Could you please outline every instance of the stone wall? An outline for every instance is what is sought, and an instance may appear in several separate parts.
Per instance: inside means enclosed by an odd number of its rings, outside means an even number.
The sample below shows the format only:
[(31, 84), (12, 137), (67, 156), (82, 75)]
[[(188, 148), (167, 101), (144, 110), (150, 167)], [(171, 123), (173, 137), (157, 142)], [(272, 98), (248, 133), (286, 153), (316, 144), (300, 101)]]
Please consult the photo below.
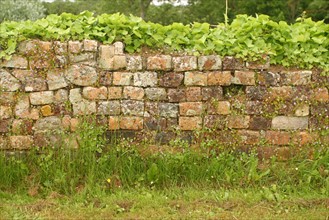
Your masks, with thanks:
[[(316, 142), (328, 143), (329, 110), (328, 77), (324, 76), (317, 70), (294, 70), (270, 66), (268, 60), (264, 62), (246, 62), (230, 57), (220, 57), (216, 55), (202, 56), (190, 56), (182, 54), (155, 54), (149, 51), (132, 55), (124, 54), (124, 45), (119, 42), (109, 45), (102, 45), (95, 41), (45, 42), (34, 40), (21, 43), (10, 60), (0, 62), (0, 108), (0, 149), (28, 149), (34, 146), (39, 146), (56, 143), (60, 138), (55, 135), (60, 131), (74, 132), (84, 115), (96, 115), (99, 123), (107, 126), (109, 138), (114, 132), (131, 137), (146, 137), (150, 141), (165, 143), (176, 137), (195, 142), (211, 138), (228, 145), (273, 147), (284, 152), (291, 145), (299, 146)], [(77, 138), (73, 138), (69, 143), (78, 144)]]

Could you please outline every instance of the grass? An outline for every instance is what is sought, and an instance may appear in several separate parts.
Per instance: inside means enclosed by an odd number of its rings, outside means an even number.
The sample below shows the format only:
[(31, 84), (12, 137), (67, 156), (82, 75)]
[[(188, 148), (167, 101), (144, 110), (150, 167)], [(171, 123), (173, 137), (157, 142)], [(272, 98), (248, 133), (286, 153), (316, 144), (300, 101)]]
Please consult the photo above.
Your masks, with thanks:
[(286, 161), (280, 161), (274, 157), (269, 160), (260, 160), (254, 152), (246, 153), (231, 149), (227, 149), (213, 141), (204, 142), (198, 151), (193, 150), (183, 141), (175, 140), (166, 148), (144, 143), (134, 143), (129, 140), (121, 140), (116, 143), (105, 143), (103, 127), (93, 126), (89, 122), (82, 124), (80, 130), (75, 134), (79, 136), (80, 149), (70, 149), (65, 146), (59, 146), (39, 148), (20, 154), (7, 155), (4, 151), (0, 155), (0, 219), (16, 219), (35, 218), (39, 219), (58, 218), (79, 218), (160, 219), (182, 219), (191, 218), (230, 219), (329, 219), (329, 146), (311, 146), (314, 152), (310, 158), (308, 151)]

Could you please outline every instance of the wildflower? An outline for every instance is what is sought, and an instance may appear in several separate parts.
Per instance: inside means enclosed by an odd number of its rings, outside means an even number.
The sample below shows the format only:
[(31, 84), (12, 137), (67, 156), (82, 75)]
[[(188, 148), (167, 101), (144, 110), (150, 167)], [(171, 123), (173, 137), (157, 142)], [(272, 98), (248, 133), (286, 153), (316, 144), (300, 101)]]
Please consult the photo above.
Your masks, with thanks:
[(107, 183), (111, 184), (109, 183), (111, 183), (111, 179), (109, 177), (107, 180)]

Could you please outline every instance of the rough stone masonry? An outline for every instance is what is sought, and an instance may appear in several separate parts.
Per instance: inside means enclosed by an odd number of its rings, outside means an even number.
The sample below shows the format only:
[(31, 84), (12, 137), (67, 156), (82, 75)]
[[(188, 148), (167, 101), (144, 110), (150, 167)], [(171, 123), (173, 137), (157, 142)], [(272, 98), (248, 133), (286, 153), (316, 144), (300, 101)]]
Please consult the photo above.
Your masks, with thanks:
[[(316, 142), (325, 143), (329, 141), (328, 135), (323, 135), (329, 126), (329, 99), (328, 90), (329, 78), (321, 75), (321, 71), (315, 69), (311, 70), (290, 69), (269, 66), (269, 62), (246, 62), (230, 57), (221, 57), (217, 55), (197, 56), (143, 53), (131, 55), (124, 53), (124, 46), (120, 41), (110, 45), (104, 45), (92, 40), (61, 42), (45, 42), (36, 40), (22, 42), (10, 60), (0, 60), (0, 148), (7, 150), (20, 150), (29, 149), (34, 146), (45, 146), (62, 142), (61, 132), (72, 133), (76, 130), (84, 115), (95, 115), (100, 123), (106, 126), (109, 134), (116, 132), (139, 138), (144, 137), (156, 143), (165, 143), (177, 137), (196, 142), (200, 140), (192, 132), (201, 131), (203, 139), (212, 138), (224, 144), (240, 146), (258, 146), (285, 151), (292, 145), (300, 146)], [(64, 143), (78, 147), (79, 138), (71, 134)]]

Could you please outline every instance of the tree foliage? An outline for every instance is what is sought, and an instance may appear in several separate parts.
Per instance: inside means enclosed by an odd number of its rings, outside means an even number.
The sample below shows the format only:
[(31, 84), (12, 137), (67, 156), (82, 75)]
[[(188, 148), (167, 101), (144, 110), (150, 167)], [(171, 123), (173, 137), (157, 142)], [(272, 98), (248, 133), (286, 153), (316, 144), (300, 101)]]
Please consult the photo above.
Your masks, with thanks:
[(45, 16), (45, 10), (46, 10), (42, 3), (38, 0), (1, 0), (0, 3), (0, 22), (6, 20), (12, 20), (16, 21), (23, 20), (35, 20), (41, 18)]

